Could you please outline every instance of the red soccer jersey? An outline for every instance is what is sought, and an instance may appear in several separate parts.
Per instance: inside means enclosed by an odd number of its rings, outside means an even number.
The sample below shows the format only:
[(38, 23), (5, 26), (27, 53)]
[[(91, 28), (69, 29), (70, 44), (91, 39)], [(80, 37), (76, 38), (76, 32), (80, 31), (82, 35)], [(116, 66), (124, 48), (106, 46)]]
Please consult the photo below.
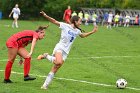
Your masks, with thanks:
[(6, 43), (7, 47), (13, 47), (17, 48), (26, 46), (30, 43), (32, 42), (33, 38), (34, 38), (38, 39), (39, 37), (38, 33), (34, 31), (30, 30), (25, 30), (21, 32), (19, 32), (13, 35), (8, 39)]
[(66, 9), (64, 13), (65, 14), (65, 18), (63, 19), (67, 20), (70, 20), (71, 14), (71, 9)]

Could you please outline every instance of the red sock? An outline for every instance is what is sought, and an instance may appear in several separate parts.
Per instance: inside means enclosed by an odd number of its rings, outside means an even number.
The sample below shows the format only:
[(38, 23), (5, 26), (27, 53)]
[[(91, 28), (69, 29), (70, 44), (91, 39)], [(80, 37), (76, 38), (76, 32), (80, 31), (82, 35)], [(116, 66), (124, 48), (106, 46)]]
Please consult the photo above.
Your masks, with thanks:
[(5, 79), (9, 79), (11, 72), (11, 70), (13, 63), (12, 61), (8, 61), (6, 65), (5, 72)]
[(24, 65), (24, 76), (28, 76), (30, 69), (30, 64), (31, 58), (25, 58)]

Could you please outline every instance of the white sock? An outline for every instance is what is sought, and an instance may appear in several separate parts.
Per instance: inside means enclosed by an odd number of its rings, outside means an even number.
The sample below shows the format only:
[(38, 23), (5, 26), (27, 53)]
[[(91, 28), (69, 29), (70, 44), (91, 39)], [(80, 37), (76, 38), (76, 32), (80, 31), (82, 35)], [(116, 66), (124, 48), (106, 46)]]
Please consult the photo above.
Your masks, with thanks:
[(124, 27), (126, 27), (126, 24), (124, 24)]
[(109, 25), (109, 26), (111, 30), (111, 25)]
[(117, 24), (114, 24), (114, 28), (116, 25)]
[(107, 28), (108, 30), (108, 25)]
[(53, 63), (56, 58), (53, 56), (48, 55), (44, 57), (49, 60), (49, 61)]
[(14, 29), (15, 22), (14, 23), (13, 21), (12, 26)]
[(96, 26), (96, 22), (92, 23), (95, 25), (93, 26)]
[(52, 72), (50, 72), (46, 78), (45, 83), (44, 81), (43, 87), (48, 87), (48, 86), (51, 82), (54, 76), (54, 73)]
[(19, 23), (15, 22), (16, 28), (18, 28), (18, 24)]

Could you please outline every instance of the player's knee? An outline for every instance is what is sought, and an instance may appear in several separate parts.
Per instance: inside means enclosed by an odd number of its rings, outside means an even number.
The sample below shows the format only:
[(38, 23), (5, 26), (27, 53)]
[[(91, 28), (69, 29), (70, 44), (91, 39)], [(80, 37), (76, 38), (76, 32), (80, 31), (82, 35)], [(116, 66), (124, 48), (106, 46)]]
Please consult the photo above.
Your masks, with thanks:
[(32, 57), (27, 57), (29, 58), (24, 58), (25, 60), (29, 60), (30, 62), (31, 58)]
[(56, 59), (55, 64), (59, 66), (61, 66), (63, 64), (63, 60), (59, 59)]
[(8, 61), (14, 62), (16, 60), (14, 59), (8, 59)]
[(8, 58), (8, 61), (10, 61), (14, 62), (15, 61), (15, 57), (10, 57), (12, 58)]

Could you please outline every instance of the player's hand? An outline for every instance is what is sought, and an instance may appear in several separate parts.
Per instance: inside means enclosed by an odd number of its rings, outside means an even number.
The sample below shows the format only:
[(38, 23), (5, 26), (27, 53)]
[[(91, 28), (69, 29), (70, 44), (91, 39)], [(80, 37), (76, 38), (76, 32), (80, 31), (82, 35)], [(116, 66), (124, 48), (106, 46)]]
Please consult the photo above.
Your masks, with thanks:
[(9, 19), (11, 16), (12, 15), (9, 15)]
[(47, 14), (43, 11), (41, 11), (40, 14), (45, 15)]
[(27, 56), (28, 58), (31, 57), (32, 53), (31, 51)]
[(92, 31), (94, 34), (97, 30), (98, 32), (98, 26), (95, 26), (93, 30)]
[(39, 55), (37, 58), (37, 60), (40, 60), (44, 58), (44, 56), (43, 55)]

